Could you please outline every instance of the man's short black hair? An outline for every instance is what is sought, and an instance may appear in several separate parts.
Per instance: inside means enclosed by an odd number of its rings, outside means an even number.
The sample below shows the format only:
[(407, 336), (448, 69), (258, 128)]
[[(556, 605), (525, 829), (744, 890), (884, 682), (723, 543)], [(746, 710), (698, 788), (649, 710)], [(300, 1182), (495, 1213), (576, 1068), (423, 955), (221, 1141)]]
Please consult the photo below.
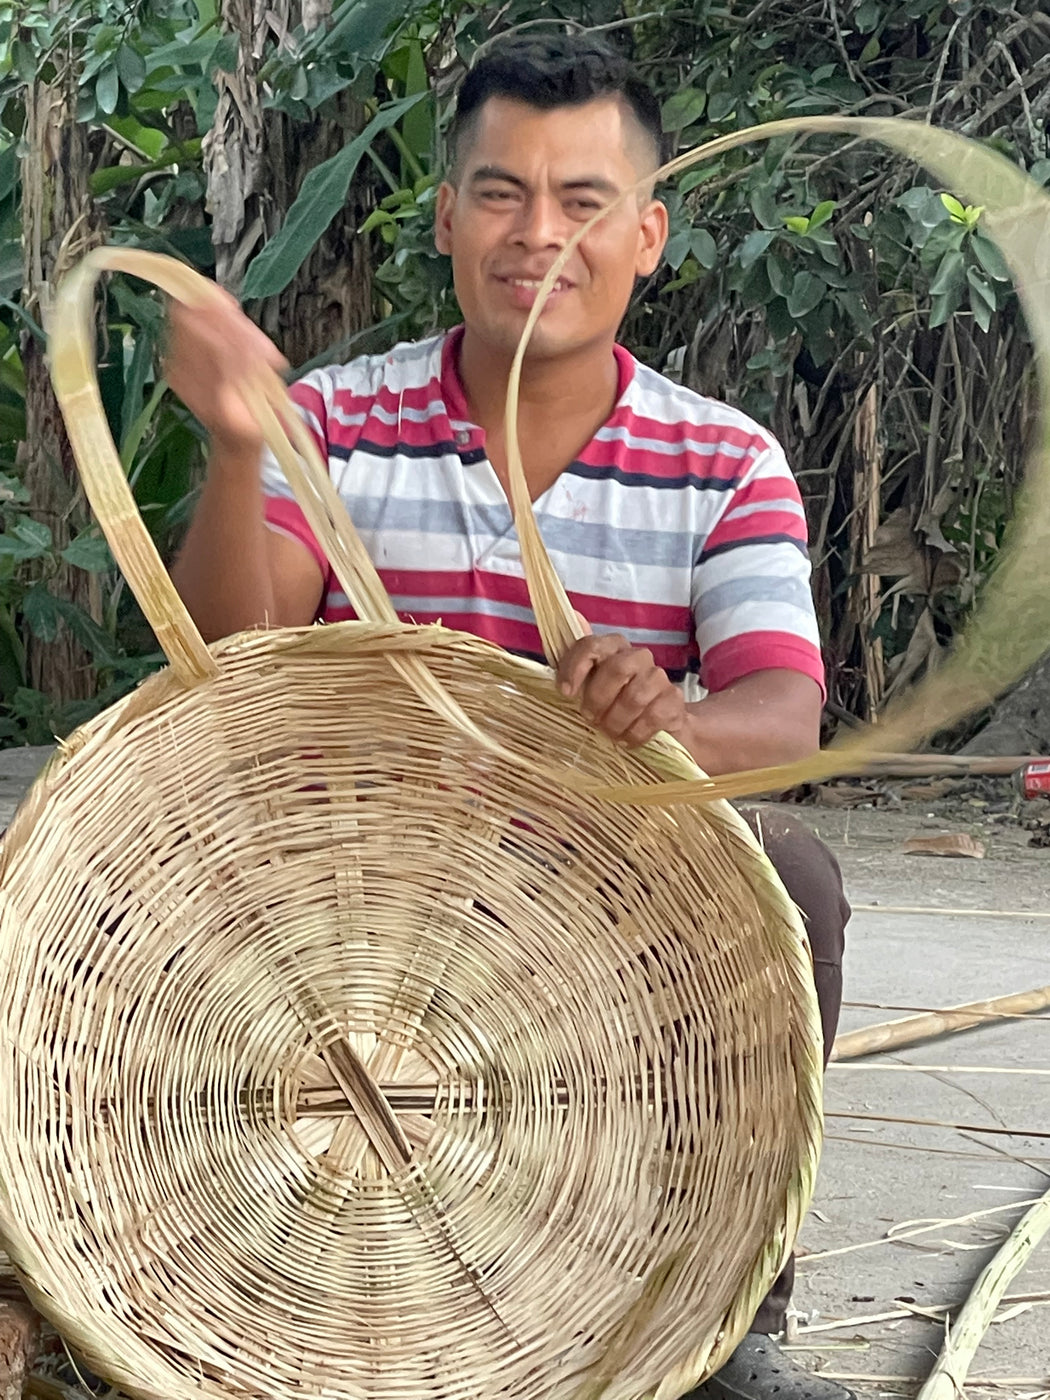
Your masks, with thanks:
[(458, 161), (462, 146), (483, 104), (492, 98), (512, 99), (541, 110), (580, 105), (604, 97), (620, 97), (653, 144), (656, 164), (663, 164), (665, 147), (659, 104), (653, 92), (636, 74), (628, 59), (597, 37), (588, 34), (545, 31), (540, 33), (521, 33), (496, 40), (486, 47), (460, 85), (449, 141), (453, 168)]

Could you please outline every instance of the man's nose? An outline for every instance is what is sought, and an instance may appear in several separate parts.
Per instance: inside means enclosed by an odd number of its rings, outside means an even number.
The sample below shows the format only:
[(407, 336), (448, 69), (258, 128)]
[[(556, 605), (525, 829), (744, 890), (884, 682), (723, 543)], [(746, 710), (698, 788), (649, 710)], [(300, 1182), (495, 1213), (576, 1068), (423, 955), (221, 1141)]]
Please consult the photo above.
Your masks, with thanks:
[(536, 194), (523, 203), (516, 233), (517, 240), (525, 246), (533, 248), (563, 247), (567, 237), (565, 215), (559, 200), (549, 195)]

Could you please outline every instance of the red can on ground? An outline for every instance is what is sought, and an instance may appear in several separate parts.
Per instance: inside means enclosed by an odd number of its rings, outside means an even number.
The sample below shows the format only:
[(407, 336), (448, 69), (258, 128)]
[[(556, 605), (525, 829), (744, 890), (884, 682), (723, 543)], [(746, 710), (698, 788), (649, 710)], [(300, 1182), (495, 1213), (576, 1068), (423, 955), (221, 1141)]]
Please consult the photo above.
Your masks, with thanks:
[(1024, 799), (1050, 798), (1050, 760), (1040, 760), (1028, 764), (1018, 770), (1015, 778), (1019, 792)]

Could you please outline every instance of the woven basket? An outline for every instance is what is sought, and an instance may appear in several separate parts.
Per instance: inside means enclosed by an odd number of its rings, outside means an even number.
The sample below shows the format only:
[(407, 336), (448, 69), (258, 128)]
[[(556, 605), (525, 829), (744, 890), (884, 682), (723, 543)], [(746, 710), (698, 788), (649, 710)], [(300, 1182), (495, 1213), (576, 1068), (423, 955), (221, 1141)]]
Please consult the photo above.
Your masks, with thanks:
[[(0, 1233), (30, 1297), (98, 1373), (137, 1396), (365, 1397), (388, 1400), (676, 1396), (717, 1368), (736, 1344), (791, 1246), (811, 1191), (820, 1134), (819, 1024), (801, 921), (743, 822), (727, 805), (641, 810), (596, 798), (591, 789), (699, 773), (670, 740), (631, 754), (604, 740), (554, 688), (547, 672), (467, 635), (373, 617), (371, 621), (243, 634), (207, 649), (196, 634), (129, 505), (88, 366), (90, 287), (101, 266), (130, 267), (200, 297), (156, 264), (102, 251), (67, 289), (60, 319), (77, 323), (53, 345), (55, 375), (90, 497), (172, 664), (69, 739), (22, 805), (0, 852)], [(358, 600), (375, 589), (344, 521), (338, 541), (325, 532), (316, 474), (299, 497)]]

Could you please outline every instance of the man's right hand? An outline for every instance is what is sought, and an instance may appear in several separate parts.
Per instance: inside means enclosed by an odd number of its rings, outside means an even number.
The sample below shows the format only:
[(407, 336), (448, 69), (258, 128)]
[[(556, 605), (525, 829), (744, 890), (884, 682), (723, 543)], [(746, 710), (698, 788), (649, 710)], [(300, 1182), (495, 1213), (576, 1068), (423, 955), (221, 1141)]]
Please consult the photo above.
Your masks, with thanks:
[(214, 296), (206, 306), (189, 309), (177, 302), (169, 302), (169, 339), (163, 367), (169, 385), (208, 431), (214, 450), (240, 458), (259, 457), (263, 444), (262, 436), (240, 392), (240, 384), (256, 368), (267, 367), (281, 373), (288, 363), (270, 339), (246, 316), (233, 296), (216, 286)]

